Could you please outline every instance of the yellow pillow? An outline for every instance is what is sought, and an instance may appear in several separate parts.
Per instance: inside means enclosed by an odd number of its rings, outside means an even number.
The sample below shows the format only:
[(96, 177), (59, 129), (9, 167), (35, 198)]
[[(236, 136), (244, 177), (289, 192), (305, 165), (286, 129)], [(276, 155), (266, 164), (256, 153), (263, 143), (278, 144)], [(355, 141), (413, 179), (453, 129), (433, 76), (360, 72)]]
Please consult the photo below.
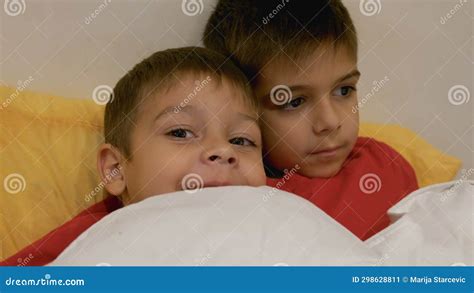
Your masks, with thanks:
[(360, 128), (358, 135), (372, 137), (389, 145), (402, 155), (412, 166), (416, 174), (418, 183), (420, 188), (425, 186), (443, 182), (450, 181), (455, 177), (461, 165), (461, 161), (455, 157), (445, 154), (427, 142), (411, 130), (396, 125), (384, 124), (363, 123)]
[(102, 200), (103, 196), (101, 190), (94, 194), (99, 181), (96, 169), (96, 148), (102, 141), (103, 107), (97, 105), (90, 99), (68, 99), (42, 94), (33, 93), (0, 86), (0, 221), (0, 259), (4, 259), (48, 233), (91, 205)]
[[(96, 169), (96, 156), (97, 146), (102, 142), (103, 112), (104, 107), (96, 104), (90, 99), (69, 99), (4, 87), (0, 87), (0, 182), (4, 188), (0, 188), (0, 260), (4, 259), (43, 236), (72, 218), (87, 207), (102, 200), (104, 196), (99, 187), (100, 182)], [(461, 161), (443, 154), (409, 130), (393, 125), (362, 124), (360, 131), (361, 135), (374, 137), (390, 145), (402, 154), (414, 167), (420, 186), (451, 180), (455, 176)]]

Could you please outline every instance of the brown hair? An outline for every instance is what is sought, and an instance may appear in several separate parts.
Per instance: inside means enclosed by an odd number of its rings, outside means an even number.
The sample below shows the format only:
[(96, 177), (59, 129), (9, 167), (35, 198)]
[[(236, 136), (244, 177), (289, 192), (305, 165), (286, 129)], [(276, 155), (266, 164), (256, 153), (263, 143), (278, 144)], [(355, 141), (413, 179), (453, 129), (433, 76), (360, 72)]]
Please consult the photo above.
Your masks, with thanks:
[(222, 55), (205, 48), (193, 47), (185, 47), (156, 52), (136, 65), (124, 76), (119, 80), (114, 89), (111, 97), (105, 108), (104, 125), (105, 142), (117, 147), (127, 159), (131, 159), (130, 140), (131, 134), (139, 107), (143, 100), (159, 92), (164, 91), (177, 84), (177, 76), (184, 74), (207, 74), (214, 77), (219, 83), (224, 78), (242, 91), (244, 100), (256, 110), (259, 106), (253, 97), (253, 93), (244, 74), (229, 60)]
[(298, 60), (310, 56), (322, 44), (329, 44), (335, 47), (342, 45), (348, 48), (353, 57), (357, 59), (357, 34), (349, 13), (340, 0), (313, 0), (309, 1), (293, 0), (270, 0), (266, 1), (256, 0), (220, 0), (209, 19), (204, 32), (203, 41), (205, 46), (232, 58), (243, 70), (251, 81), (261, 68), (271, 59), (278, 56), (283, 56)]

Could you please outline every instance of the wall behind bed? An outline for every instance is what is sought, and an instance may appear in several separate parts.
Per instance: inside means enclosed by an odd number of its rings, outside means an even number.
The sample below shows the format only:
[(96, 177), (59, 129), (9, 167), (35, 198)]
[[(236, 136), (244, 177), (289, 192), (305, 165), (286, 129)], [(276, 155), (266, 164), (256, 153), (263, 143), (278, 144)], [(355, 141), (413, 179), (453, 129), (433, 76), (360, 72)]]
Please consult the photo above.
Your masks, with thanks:
[[(360, 102), (359, 107), (362, 120), (375, 122), (400, 124), (413, 130), (442, 150), (463, 160), (465, 170), (473, 168), (474, 134), (473, 70), (473, 1), (455, 0), (349, 0), (344, 1), (351, 13), (359, 33), (359, 64), (362, 75), (358, 90)], [(100, 85), (114, 86), (118, 79), (137, 62), (155, 51), (172, 47), (199, 45), (204, 25), (216, 0), (196, 0), (197, 6), (190, 5), (183, 8), (181, 0), (139, 1), (124, 0), (72, 1), (51, 0), (41, 1), (3, 0), (0, 15), (0, 84), (75, 98), (91, 98), (95, 88)]]

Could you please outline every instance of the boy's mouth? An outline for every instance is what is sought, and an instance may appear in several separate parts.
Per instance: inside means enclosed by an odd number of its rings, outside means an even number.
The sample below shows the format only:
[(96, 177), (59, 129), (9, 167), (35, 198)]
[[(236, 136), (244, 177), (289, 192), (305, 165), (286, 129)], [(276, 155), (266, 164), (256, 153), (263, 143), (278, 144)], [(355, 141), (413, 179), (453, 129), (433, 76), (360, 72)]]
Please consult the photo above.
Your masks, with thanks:
[(323, 148), (316, 150), (310, 153), (310, 155), (318, 156), (327, 158), (335, 156), (343, 147), (342, 145), (338, 145), (340, 146), (335, 146), (331, 147)]

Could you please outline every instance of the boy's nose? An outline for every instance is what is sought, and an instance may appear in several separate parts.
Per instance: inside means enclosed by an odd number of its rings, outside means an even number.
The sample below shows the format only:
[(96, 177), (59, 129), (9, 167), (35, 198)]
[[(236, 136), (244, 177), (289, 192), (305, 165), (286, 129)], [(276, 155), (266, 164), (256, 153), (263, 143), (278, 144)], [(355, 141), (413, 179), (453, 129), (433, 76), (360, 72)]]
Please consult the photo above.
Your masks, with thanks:
[(235, 152), (231, 146), (216, 146), (204, 152), (203, 153), (203, 160), (205, 164), (212, 165), (226, 165), (233, 166), (238, 164), (238, 158)]
[(319, 101), (318, 105), (316, 105), (312, 112), (313, 120), (312, 118), (313, 124), (313, 131), (317, 134), (323, 134), (331, 132), (340, 128), (342, 123), (340, 116), (337, 110), (333, 104), (329, 100), (324, 98)]

